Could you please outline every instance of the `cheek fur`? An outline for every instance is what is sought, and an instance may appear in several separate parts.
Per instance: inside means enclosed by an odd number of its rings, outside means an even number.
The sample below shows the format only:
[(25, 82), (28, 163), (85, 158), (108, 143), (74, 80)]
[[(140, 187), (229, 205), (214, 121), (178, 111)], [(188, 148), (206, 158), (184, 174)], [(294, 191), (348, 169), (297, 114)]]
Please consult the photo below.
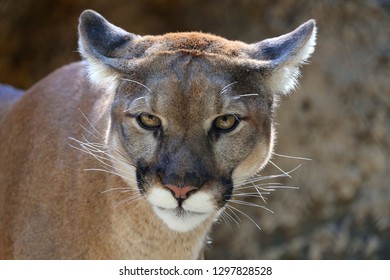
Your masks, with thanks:
[(235, 184), (255, 175), (258, 172), (267, 164), (272, 154), (273, 149), (274, 145), (274, 140), (275, 136), (274, 135), (273, 128), (272, 126), (270, 136), (257, 143), (250, 153), (235, 169), (232, 176)]

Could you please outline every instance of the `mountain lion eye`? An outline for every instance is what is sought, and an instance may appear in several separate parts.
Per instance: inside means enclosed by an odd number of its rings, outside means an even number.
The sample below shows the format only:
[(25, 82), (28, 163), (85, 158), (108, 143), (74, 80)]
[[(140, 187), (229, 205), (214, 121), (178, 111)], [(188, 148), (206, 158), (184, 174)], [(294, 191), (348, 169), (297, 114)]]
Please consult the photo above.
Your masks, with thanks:
[(146, 113), (142, 113), (137, 116), (137, 120), (140, 126), (145, 129), (156, 129), (160, 127), (161, 125), (161, 120), (157, 117), (153, 115)]
[(230, 114), (228, 114), (216, 118), (214, 121), (214, 127), (223, 132), (229, 132), (235, 129), (239, 123), (239, 119), (234, 115)]

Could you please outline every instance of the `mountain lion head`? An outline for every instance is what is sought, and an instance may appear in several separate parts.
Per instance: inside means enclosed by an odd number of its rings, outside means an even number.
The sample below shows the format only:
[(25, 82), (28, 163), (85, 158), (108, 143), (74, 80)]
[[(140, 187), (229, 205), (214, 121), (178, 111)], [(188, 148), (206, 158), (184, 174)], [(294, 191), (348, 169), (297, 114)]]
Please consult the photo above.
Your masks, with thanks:
[(278, 96), (288, 93), (295, 87), (300, 65), (306, 61), (314, 49), (316, 29), (313, 20), (307, 22), (292, 32), (282, 36), (251, 44), (230, 40), (204, 33), (172, 33), (161, 36), (140, 36), (129, 33), (111, 24), (94, 11), (85, 11), (80, 18), (79, 33), (79, 49), (85, 59), (91, 83), (104, 87), (107, 95), (112, 96), (110, 130), (106, 139), (114, 172), (124, 179), (127, 184), (149, 202), (157, 216), (172, 230), (183, 232), (193, 229), (206, 220), (216, 219), (229, 200), (236, 185), (252, 177), (267, 164), (273, 149), (275, 137), (273, 119)]

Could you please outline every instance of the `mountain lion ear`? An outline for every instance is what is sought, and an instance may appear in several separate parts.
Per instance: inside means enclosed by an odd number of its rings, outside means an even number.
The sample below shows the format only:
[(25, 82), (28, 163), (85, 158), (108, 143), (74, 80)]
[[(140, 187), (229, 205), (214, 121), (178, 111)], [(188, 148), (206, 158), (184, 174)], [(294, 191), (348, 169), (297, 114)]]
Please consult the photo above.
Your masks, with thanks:
[(266, 80), (272, 92), (281, 94), (285, 94), (294, 89), (297, 84), (297, 79), (299, 75), (299, 66), (307, 61), (307, 60), (313, 52), (316, 42), (316, 36), (317, 30), (314, 20), (309, 20), (290, 33), (275, 38), (267, 39), (257, 43), (249, 45), (250, 49), (250, 57), (254, 59), (262, 61), (266, 71), (269, 71), (269, 78)]
[(88, 61), (88, 74), (91, 81), (98, 84), (108, 86), (115, 86), (118, 78), (117, 70), (121, 68), (121, 61), (123, 64), (123, 58), (129, 58), (129, 53), (133, 40), (139, 36), (129, 33), (122, 29), (108, 22), (104, 17), (92, 10), (86, 10), (81, 15), (79, 21), (79, 51), (83, 57)]

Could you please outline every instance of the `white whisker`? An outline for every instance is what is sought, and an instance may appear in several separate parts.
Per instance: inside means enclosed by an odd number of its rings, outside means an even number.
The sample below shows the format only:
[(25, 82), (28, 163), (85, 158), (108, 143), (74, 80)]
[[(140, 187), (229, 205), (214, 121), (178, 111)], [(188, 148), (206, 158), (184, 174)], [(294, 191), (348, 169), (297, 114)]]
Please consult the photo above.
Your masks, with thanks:
[(85, 119), (92, 128), (95, 131), (102, 137), (103, 137), (101, 133), (96, 129), (88, 119), (81, 109), (82, 108), (78, 108), (80, 112)]
[(132, 106), (129, 108), (123, 111), (123, 113), (129, 112), (130, 111), (134, 111), (133, 114), (134, 114), (138, 111), (135, 109), (140, 108), (141, 108), (146, 105), (142, 104), (137, 104), (139, 105)]
[(282, 186), (273, 186), (265, 187), (265, 190), (270, 191), (275, 191), (277, 189), (299, 189), (299, 187), (295, 186), (288, 186), (284, 185)]
[(112, 167), (111, 164), (110, 164), (104, 161), (108, 161), (111, 160), (105, 157), (94, 154), (92, 151), (87, 148), (83, 147), (85, 149), (82, 149), (75, 147), (71, 145), (73, 147), (81, 151), (90, 155), (100, 162), (103, 165), (111, 168)]
[(84, 135), (82, 135), (84, 141), (79, 140), (69, 136), (69, 139), (76, 142), (80, 147), (76, 147), (70, 143), (67, 144), (73, 148), (89, 155), (96, 159), (100, 164), (102, 168), (88, 168), (83, 171), (96, 171), (114, 175), (119, 177), (123, 179), (128, 182), (128, 181), (138, 183), (137, 180), (132, 179), (131, 177), (125, 176), (117, 172), (113, 168), (112, 163), (116, 163), (122, 166), (127, 166), (131, 167), (132, 165), (128, 162), (127, 162), (125, 158), (120, 152), (113, 148), (110, 148), (118, 154), (114, 157), (106, 151), (107, 147), (104, 143), (95, 143), (88, 141)]
[(220, 215), (220, 220), (222, 220), (227, 225), (230, 230), (232, 229), (230, 221), (225, 211), (222, 211)]
[[(281, 183), (273, 182), (258, 184), (256, 185), (252, 183), (254, 182), (249, 181), (247, 182), (243, 181), (245, 182), (238, 184), (239, 185), (235, 186), (235, 190), (240, 190), (244, 189), (253, 188), (255, 185), (258, 188), (262, 189), (262, 187), (277, 185), (284, 185)], [(251, 183), (251, 185), (248, 185), (248, 183)]]
[(119, 164), (122, 164), (131, 166), (131, 164), (130, 164), (126, 161), (121, 153), (115, 150), (113, 151), (117, 152), (121, 159), (115, 158), (110, 155), (110, 154), (100, 148), (105, 148), (105, 144), (96, 143), (92, 143), (85, 139), (84, 135), (83, 137), (86, 142), (83, 142), (74, 138), (70, 137), (69, 139), (77, 142), (82, 148), (79, 148), (69, 144), (72, 147), (76, 149), (91, 155), (92, 156), (105, 166), (112, 167), (110, 163), (115, 162)]
[(263, 201), (264, 203), (268, 203), (266, 202), (266, 198), (262, 195), (265, 194), (269, 194), (269, 192), (261, 193), (259, 189), (262, 189), (258, 187), (253, 183), (252, 184), (256, 191)]
[(232, 199), (228, 201), (230, 202), (228, 203), (234, 203), (246, 206), (257, 207), (257, 208), (261, 208), (268, 211), (272, 213), (274, 213), (273, 211), (268, 208), (264, 206), (249, 202), (240, 200), (236, 200)]
[(280, 171), (285, 175), (290, 178), (292, 178), (291, 175), (290, 175), (287, 173), (277, 165), (273, 162), (270, 160), (269, 162)]
[(138, 190), (135, 190), (128, 187), (124, 187), (120, 188), (113, 188), (102, 191), (101, 194), (102, 194), (115, 191), (119, 191), (124, 192), (122, 191), (129, 192), (138, 192)]
[(97, 171), (104, 172), (110, 174), (115, 175), (125, 180), (126, 181), (131, 181), (135, 183), (137, 183), (139, 182), (135, 180), (131, 180), (131, 179), (120, 174), (116, 172), (104, 169), (94, 168), (87, 168), (89, 169), (84, 169), (84, 171)]
[(258, 193), (237, 193), (232, 195), (232, 197), (251, 197), (260, 198), (265, 202), (266, 202), (264, 196), (262, 195), (268, 195), (271, 193), (269, 192), (263, 192), (263, 194), (262, 192), (260, 196)]
[(139, 82), (134, 80), (125, 78), (121, 78), (121, 80), (132, 82), (141, 86), (148, 90), (150, 93), (153, 93), (151, 89), (142, 83)]
[[(137, 108), (141, 107), (146, 107), (148, 103), (146, 102), (148, 97), (146, 96), (142, 96), (137, 98), (131, 102), (128, 108), (123, 111), (125, 113), (129, 111), (136, 111)], [(138, 103), (140, 104), (137, 104)]]
[(115, 209), (116, 208), (122, 205), (130, 203), (143, 199), (143, 194), (142, 196), (139, 192), (138, 194), (133, 195), (114, 204)]
[(234, 81), (236, 82), (233, 82), (223, 87), (220, 93), (220, 94), (224, 94), (230, 86), (231, 86), (238, 83), (238, 81)]
[(100, 140), (99, 136), (96, 135), (92, 132), (82, 125), (80, 123), (80, 127), (81, 127), (92, 136), (96, 138), (98, 140)]
[[(234, 210), (240, 213), (246, 217), (260, 230), (261, 230), (261, 227), (248, 215), (235, 207), (231, 206), (232, 205), (227, 205), (227, 206), (229, 209)], [(233, 212), (235, 211), (231, 211)]]
[(226, 209), (230, 211), (235, 218), (234, 218), (231, 216), (235, 222), (239, 225), (239, 224), (241, 221), (240, 217), (231, 209), (229, 208), (231, 207), (226, 207)]
[(292, 159), (301, 160), (311, 161), (312, 159), (309, 158), (299, 157), (284, 155), (273, 152), (272, 153), (272, 154), (280, 157)]
[(234, 100), (239, 99), (243, 97), (245, 97), (258, 96), (259, 94), (254, 93), (252, 94), (245, 94), (241, 95), (233, 96), (230, 98)]
[(292, 176), (288, 175), (292, 173), (302, 166), (302, 164), (299, 164), (298, 166), (291, 170), (283, 173), (281, 174), (272, 175), (264, 176), (254, 177), (247, 180), (246, 183), (251, 182), (255, 183), (260, 181), (277, 178), (286, 177), (290, 177)]
[[(225, 208), (222, 212), (221, 214), (223, 218), (225, 215), (225, 219), (228, 223), (230, 226), (230, 221), (234, 222), (238, 226), (240, 226), (240, 221), (238, 217), (237, 218), (235, 218), (226, 211), (230, 209), (229, 208)], [(234, 215), (236, 216), (235, 212)], [(238, 221), (237, 219), (238, 218)]]
[(144, 103), (145, 100), (143, 99), (146, 99), (146, 96), (142, 96), (140, 97), (139, 97), (133, 100), (132, 103), (135, 103), (139, 101), (139, 100), (143, 100)]

